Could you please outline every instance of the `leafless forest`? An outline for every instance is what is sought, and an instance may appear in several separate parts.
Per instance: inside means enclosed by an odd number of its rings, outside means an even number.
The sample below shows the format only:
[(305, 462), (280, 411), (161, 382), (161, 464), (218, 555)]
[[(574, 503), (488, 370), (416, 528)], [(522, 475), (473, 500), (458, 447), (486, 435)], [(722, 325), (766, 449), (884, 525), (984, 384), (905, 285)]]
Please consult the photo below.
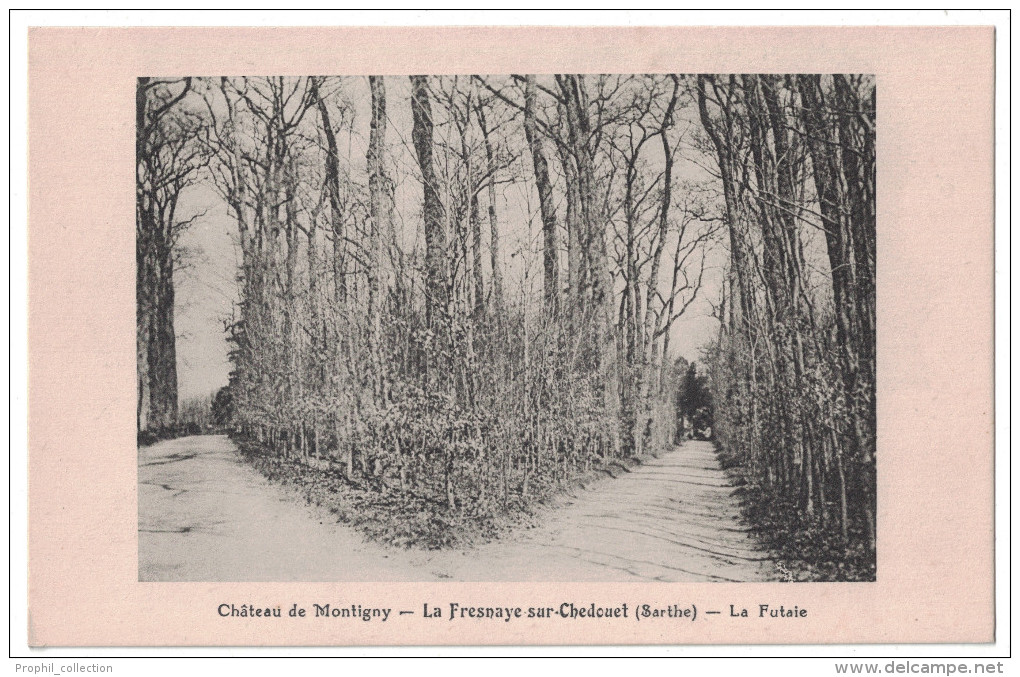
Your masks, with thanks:
[[(189, 206), (188, 192), (204, 187), (225, 203), (236, 246), (236, 304), (223, 325), (233, 373), (201, 420), (216, 419), (267, 475), (299, 482), (318, 500), (339, 502), (338, 513), (383, 542), (440, 547), (491, 535), (587, 476), (657, 456), (693, 435), (711, 438), (743, 493), (746, 517), (772, 551), (820, 580), (875, 578), (875, 383), (875, 79), (858, 75), (583, 75), (139, 78), (137, 84), (137, 289), (138, 425), (140, 440), (171, 435), (181, 427), (174, 309), (181, 234), (204, 213)], [(678, 353), (685, 316), (710, 313), (717, 324), (696, 359)]]

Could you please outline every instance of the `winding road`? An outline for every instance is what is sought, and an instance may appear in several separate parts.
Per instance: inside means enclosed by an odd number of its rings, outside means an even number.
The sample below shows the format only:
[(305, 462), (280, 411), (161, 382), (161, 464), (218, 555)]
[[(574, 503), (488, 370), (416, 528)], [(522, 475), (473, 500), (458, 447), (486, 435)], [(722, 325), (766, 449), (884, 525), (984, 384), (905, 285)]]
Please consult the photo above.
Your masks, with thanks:
[(428, 551), (395, 549), (366, 541), (355, 529), (336, 523), (326, 511), (307, 504), (295, 491), (269, 482), (241, 459), (232, 442), (223, 435), (178, 438), (138, 450), (139, 572), (140, 581), (693, 581), (760, 581), (777, 579), (776, 567), (741, 523), (739, 505), (727, 475), (721, 470), (710, 442), (689, 442), (616, 478), (602, 479), (543, 514), (539, 527), (518, 530), (500, 540), (467, 550)]

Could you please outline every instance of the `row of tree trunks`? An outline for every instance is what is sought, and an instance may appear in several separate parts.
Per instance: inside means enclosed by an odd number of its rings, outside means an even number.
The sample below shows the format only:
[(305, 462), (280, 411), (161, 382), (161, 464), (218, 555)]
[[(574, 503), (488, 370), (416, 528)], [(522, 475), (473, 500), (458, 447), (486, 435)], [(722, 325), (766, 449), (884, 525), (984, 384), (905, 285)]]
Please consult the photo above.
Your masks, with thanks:
[[(704, 75), (697, 78), (698, 115), (714, 149), (723, 185), (730, 242), (729, 320), (721, 331), (718, 358), (721, 420), (734, 447), (743, 447), (753, 467), (778, 495), (793, 496), (806, 518), (828, 524), (833, 520), (828, 502), (837, 495), (839, 528), (845, 543), (855, 536), (852, 524), (862, 525), (864, 546), (874, 553), (874, 312), (874, 86), (857, 77), (747, 75), (722, 77)], [(829, 258), (833, 336), (828, 335), (829, 311), (824, 307), (822, 322), (807, 287), (801, 229), (812, 220), (809, 207), (815, 203)], [(832, 392), (826, 373), (838, 373), (838, 392)]]
[(369, 346), (372, 363), (374, 395), (380, 401), (384, 395), (382, 351), (381, 343), (383, 339), (381, 321), (383, 293), (382, 275), (383, 271), (383, 236), (391, 231), (392, 205), (392, 195), (385, 167), (385, 142), (387, 122), (386, 111), (386, 98), (384, 78), (372, 75), (369, 79), (372, 101), (369, 145), (366, 158), (369, 177), (370, 205), (369, 258), (368, 276), (369, 294), (368, 304)]
[(614, 431), (611, 435), (611, 445), (615, 456), (621, 452), (619, 425), (621, 408), (617, 337), (614, 327), (614, 292), (607, 247), (607, 223), (600, 211), (600, 201), (596, 193), (596, 184), (593, 155), (595, 151), (588, 105), (588, 98), (584, 75), (556, 75), (566, 114), (570, 153), (575, 166), (583, 250), (587, 252), (591, 274), (592, 300), (603, 392), (603, 405), (606, 417), (614, 424)]
[(813, 178), (825, 231), (827, 250), (832, 271), (837, 341), (840, 346), (844, 393), (852, 415), (851, 443), (845, 462), (850, 466), (850, 483), (857, 495), (858, 509), (864, 513), (871, 549), (875, 548), (875, 348), (875, 144), (874, 135), (875, 93), (863, 98), (846, 75), (833, 75), (833, 88), (827, 95), (819, 75), (798, 76), (798, 89), (804, 103), (801, 114), (811, 158)]
[(424, 194), (423, 206), (424, 231), (426, 243), (426, 292), (427, 325), (435, 331), (448, 315), (448, 275), (446, 253), (445, 211), (439, 193), (438, 181), (433, 164), (433, 122), (427, 75), (410, 76), (412, 90), (411, 97), (411, 107), (413, 122), (412, 138), (421, 174)]
[(498, 167), (488, 125), (486, 121), (485, 108), (480, 102), (475, 109), (477, 119), (484, 143), (486, 162), (488, 207), (487, 212), (489, 225), (491, 282), (492, 292), (492, 304), (495, 316), (502, 317), (504, 309), (504, 288), (500, 242), (498, 213), (496, 207), (497, 197), (496, 184)]
[(539, 199), (543, 233), (544, 291), (547, 312), (554, 317), (559, 313), (558, 243), (558, 227), (547, 160), (543, 148), (542, 140), (538, 133), (535, 112), (536, 88), (534, 75), (526, 75), (524, 105), (524, 130), (531, 154)]

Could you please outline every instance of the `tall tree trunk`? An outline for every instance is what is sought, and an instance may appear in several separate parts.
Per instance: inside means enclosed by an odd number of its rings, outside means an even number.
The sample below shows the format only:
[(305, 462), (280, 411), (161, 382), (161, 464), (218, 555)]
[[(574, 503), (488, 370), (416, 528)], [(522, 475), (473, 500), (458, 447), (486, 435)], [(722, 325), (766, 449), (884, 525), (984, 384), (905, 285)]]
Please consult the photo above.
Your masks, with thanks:
[(325, 163), (325, 181), (329, 198), (331, 219), (333, 234), (333, 268), (335, 301), (339, 304), (345, 303), (347, 298), (347, 286), (344, 261), (346, 245), (344, 227), (344, 217), (340, 186), (338, 146), (327, 106), (320, 94), (318, 78), (312, 78), (312, 86), (315, 92), (316, 103), (321, 119), (323, 132), (327, 143)]
[(285, 161), (283, 173), (285, 204), (285, 216), (284, 229), (286, 237), (287, 249), (285, 262), (286, 270), (286, 284), (284, 308), (285, 328), (284, 336), (289, 349), (290, 361), (289, 380), (289, 393), (292, 417), (287, 423), (291, 431), (288, 438), (288, 444), (292, 446), (296, 436), (300, 434), (304, 445), (302, 428), (303, 422), (298, 414), (304, 405), (303, 350), (299, 313), (297, 268), (299, 256), (299, 228), (297, 220), (297, 181), (295, 163), (293, 157), (288, 157)]
[(426, 248), (426, 323), (433, 329), (438, 328), (449, 312), (448, 286), (448, 276), (446, 260), (446, 235), (444, 225), (444, 208), (439, 195), (438, 183), (433, 164), (433, 122), (427, 75), (410, 76), (412, 90), (411, 105), (413, 124), (412, 137), (422, 178), (424, 195), (423, 214)]
[(136, 417), (137, 429), (140, 433), (148, 427), (149, 397), (148, 346), (153, 283), (151, 245), (151, 235), (155, 228), (147, 182), (145, 135), (147, 98), (145, 88), (150, 78), (139, 78), (136, 83), (136, 291), (136, 322), (137, 406)]
[[(576, 165), (569, 149), (569, 143), (556, 143), (558, 154), (564, 177), (566, 200), (567, 265), (569, 297), (567, 301), (568, 305), (568, 313), (572, 316), (583, 312), (582, 253), (582, 244), (585, 240), (581, 233), (580, 202)], [(559, 102), (558, 107), (561, 127), (564, 128), (564, 137), (570, 139), (570, 131), (567, 114), (563, 102)]]
[(178, 407), (178, 389), (176, 359), (176, 341), (174, 325), (174, 311), (175, 301), (172, 252), (165, 243), (159, 243), (155, 248), (156, 259), (155, 264), (155, 293), (150, 320), (148, 355), (148, 371), (150, 378), (150, 412), (149, 427), (159, 430), (171, 429), (176, 423)]
[(386, 100), (384, 80), (381, 76), (369, 76), (372, 99), (371, 129), (367, 159), (371, 208), (370, 255), (368, 270), (369, 300), (368, 316), (369, 326), (369, 346), (373, 370), (373, 387), (376, 397), (382, 399), (384, 390), (383, 375), (381, 316), (383, 295), (381, 282), (383, 258), (382, 246), (384, 234), (389, 232), (390, 228), (388, 221), (392, 212), (391, 195), (385, 170)]
[[(697, 80), (699, 114), (703, 126), (710, 138), (716, 151), (720, 174), (723, 185), (726, 220), (730, 242), (731, 268), (737, 284), (731, 287), (731, 294), (737, 297), (738, 304), (731, 305), (732, 312), (738, 313), (737, 322), (749, 329), (752, 315), (751, 308), (752, 300), (749, 292), (747, 243), (744, 235), (740, 208), (735, 185), (734, 161), (728, 129), (718, 130), (710, 117), (707, 106), (707, 87), (714, 82), (713, 76), (698, 75)], [(723, 110), (724, 117), (730, 114)]]
[(557, 242), (557, 222), (547, 161), (537, 129), (535, 108), (536, 102), (536, 84), (534, 75), (527, 75), (525, 86), (524, 121), (524, 130), (532, 157), (534, 171), (539, 198), (543, 230), (544, 292), (546, 308), (552, 317), (556, 317), (559, 307), (558, 257)]
[[(325, 381), (325, 373), (323, 362), (314, 357), (323, 353), (326, 346), (326, 337), (322, 319), (323, 314), (320, 293), (320, 278), (322, 274), (318, 235), (319, 208), (315, 207), (310, 217), (307, 232), (308, 283), (307, 289), (309, 316), (311, 355), (310, 363), (314, 365), (312, 385), (315, 391), (320, 392)], [(316, 416), (313, 430), (314, 444), (318, 456), (318, 421)]]
[(474, 316), (477, 322), (485, 316), (485, 301), (486, 297), (482, 259), (482, 232), (478, 190), (473, 189), (470, 200), (470, 221), (472, 244), (472, 265), (474, 293)]
[(483, 138), (486, 153), (487, 169), (487, 193), (488, 201), (487, 210), (490, 234), (490, 264), (492, 272), (492, 303), (496, 317), (502, 317), (504, 305), (503, 276), (500, 248), (500, 237), (496, 204), (497, 197), (496, 188), (496, 182), (497, 164), (489, 130), (487, 126), (483, 105), (479, 103), (476, 108), (476, 114)]

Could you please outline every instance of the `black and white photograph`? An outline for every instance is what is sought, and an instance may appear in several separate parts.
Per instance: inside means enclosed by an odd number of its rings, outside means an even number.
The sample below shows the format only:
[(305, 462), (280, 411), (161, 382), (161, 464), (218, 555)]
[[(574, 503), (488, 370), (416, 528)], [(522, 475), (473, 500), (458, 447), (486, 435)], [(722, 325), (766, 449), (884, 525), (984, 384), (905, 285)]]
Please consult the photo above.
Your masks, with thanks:
[(859, 73), (640, 74), (139, 76), (136, 85), (136, 196), (138, 577), (139, 581), (364, 581), (846, 582), (876, 581), (876, 77)]
[(11, 673), (49, 674), (177, 669), (176, 656), (197, 676), (243, 660), (242, 670), (314, 669), (339, 657), (679, 657), (686, 672), (1001, 674), (1010, 655), (1009, 268), (1009, 13), (989, 10), (708, 11), (14, 10), (11, 17), (11, 450)]

